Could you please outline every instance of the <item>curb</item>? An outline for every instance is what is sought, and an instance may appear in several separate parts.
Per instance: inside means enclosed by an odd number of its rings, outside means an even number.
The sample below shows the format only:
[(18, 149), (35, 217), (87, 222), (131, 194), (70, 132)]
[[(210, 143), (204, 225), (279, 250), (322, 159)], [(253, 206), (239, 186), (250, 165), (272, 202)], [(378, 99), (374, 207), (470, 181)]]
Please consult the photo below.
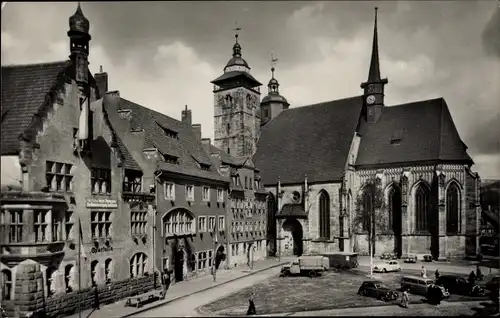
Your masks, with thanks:
[[(165, 305), (188, 297), (220, 286), (233, 282), (238, 280), (252, 275), (261, 272), (287, 264), (287, 262), (283, 262), (278, 264), (277, 264), (261, 269), (248, 273), (239, 277), (235, 278), (229, 280), (218, 284), (212, 285), (206, 288), (203, 288), (192, 293), (191, 293), (171, 299), (168, 301), (162, 303), (156, 304), (153, 306), (139, 310), (129, 314), (119, 317), (124, 318), (130, 317)], [(167, 294), (168, 296), (168, 291)]]

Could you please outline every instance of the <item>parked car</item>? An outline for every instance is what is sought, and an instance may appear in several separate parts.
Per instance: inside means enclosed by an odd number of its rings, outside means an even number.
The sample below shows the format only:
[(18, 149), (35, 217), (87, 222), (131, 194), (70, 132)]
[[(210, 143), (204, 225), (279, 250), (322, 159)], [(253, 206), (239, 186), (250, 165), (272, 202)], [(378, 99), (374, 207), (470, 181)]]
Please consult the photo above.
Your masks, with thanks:
[(404, 255), (402, 258), (405, 263), (416, 263), (418, 258), (417, 257), (415, 254), (406, 254), (408, 255)]
[(426, 262), (432, 262), (432, 256), (427, 254), (428, 255), (424, 255), (423, 257), (423, 261)]
[(493, 292), (498, 292), (500, 284), (500, 276), (495, 276), (489, 281), (485, 284), (485, 287), (488, 291)]
[(401, 271), (401, 267), (398, 261), (392, 260), (374, 265), (373, 270), (375, 272), (384, 272), (382, 273), (390, 272)]
[(478, 285), (471, 286), (469, 282), (463, 277), (456, 275), (442, 275), (437, 279), (436, 284), (442, 286), (448, 290), (452, 294), (466, 295), (475, 296), (480, 296), (484, 294), (484, 288)]
[(369, 281), (364, 281), (358, 290), (358, 294), (362, 296), (372, 297), (376, 298), (380, 300), (387, 301), (396, 300), (399, 296), (398, 292), (393, 290), (385, 285), (380, 281), (374, 280)]
[(320, 276), (323, 271), (327, 271), (329, 266), (329, 262), (328, 258), (321, 256), (301, 256), (296, 260), (281, 267), (281, 276), (300, 275), (307, 275), (313, 277)]
[(402, 290), (407, 289), (409, 289), (412, 294), (414, 294), (427, 295), (428, 289), (428, 288), (434, 284), (434, 281), (430, 278), (425, 278), (418, 276), (409, 275), (407, 276), (403, 276), (401, 279), (401, 288)]

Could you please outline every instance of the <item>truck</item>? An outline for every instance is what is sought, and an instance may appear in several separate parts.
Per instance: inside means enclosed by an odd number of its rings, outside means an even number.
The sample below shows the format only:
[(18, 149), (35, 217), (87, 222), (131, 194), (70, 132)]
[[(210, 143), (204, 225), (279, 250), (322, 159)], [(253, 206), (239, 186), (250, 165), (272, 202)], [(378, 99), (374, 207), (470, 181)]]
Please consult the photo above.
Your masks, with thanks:
[(329, 260), (327, 257), (319, 256), (300, 256), (294, 261), (289, 264), (284, 265), (281, 269), (281, 276), (300, 275), (307, 275), (311, 277), (315, 277), (321, 275), (321, 272), (328, 270), (329, 266)]

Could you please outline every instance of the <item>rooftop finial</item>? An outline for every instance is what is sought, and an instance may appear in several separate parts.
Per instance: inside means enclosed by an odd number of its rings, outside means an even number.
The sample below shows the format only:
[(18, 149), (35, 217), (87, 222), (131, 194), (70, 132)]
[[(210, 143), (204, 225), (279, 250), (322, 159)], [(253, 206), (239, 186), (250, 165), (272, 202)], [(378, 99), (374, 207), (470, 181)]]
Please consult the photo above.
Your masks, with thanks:
[(186, 104), (185, 106), (185, 110), (187, 113), (188, 109), (188, 106)]
[(276, 63), (278, 62), (278, 58), (276, 58), (275, 59), (274, 54), (275, 53), (271, 52), (271, 57), (270, 61), (272, 74), (272, 78), (274, 78), (274, 74)]
[(243, 29), (240, 27), (238, 27), (238, 22), (236, 21), (235, 25), (237, 26), (232, 30), (235, 31), (235, 40), (237, 44), (238, 42), (238, 35), (239, 37), (238, 31), (240, 31)]
[(100, 73), (103, 73), (103, 67), (104, 66), (100, 65)]

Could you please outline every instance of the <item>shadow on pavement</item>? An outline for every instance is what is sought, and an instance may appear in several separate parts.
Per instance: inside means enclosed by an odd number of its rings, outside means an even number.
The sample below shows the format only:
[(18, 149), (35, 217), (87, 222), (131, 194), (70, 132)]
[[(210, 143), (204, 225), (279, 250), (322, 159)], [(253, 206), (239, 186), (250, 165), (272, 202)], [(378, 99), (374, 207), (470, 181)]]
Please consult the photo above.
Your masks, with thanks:
[(499, 311), (498, 306), (491, 302), (482, 302), (479, 304), (483, 307), (475, 307), (471, 308), (476, 312), (473, 316), (491, 316), (498, 315)]

